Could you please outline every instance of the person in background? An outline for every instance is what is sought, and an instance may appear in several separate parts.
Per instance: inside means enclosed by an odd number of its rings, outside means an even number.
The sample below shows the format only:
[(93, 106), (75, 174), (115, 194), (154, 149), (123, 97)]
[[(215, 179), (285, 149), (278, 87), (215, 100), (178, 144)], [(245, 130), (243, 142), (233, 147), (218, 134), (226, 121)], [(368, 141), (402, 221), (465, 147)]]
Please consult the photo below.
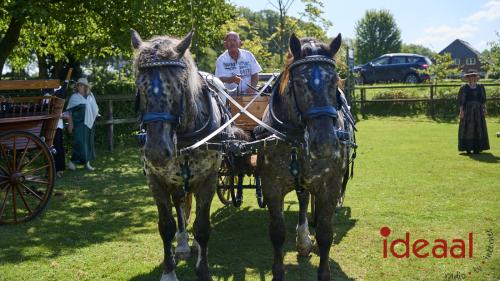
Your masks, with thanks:
[(251, 94), (256, 91), (247, 85), (250, 85), (255, 88), (259, 80), (259, 73), (262, 69), (252, 53), (246, 50), (240, 48), (242, 44), (238, 34), (235, 32), (231, 31), (224, 37), (224, 46), (226, 50), (223, 54), (219, 56), (216, 62), (216, 67), (215, 76), (219, 78), (224, 83), (227, 90), (231, 91), (235, 91), (239, 94)]
[[(64, 124), (63, 119), (69, 120), (70, 116), (66, 115), (68, 114), (63, 113), (57, 124), (57, 128), (54, 137), (53, 146), (57, 152), (52, 156), (54, 156), (56, 175), (59, 178), (61, 178), (66, 166), (65, 157), (65, 151), (64, 147), (63, 134)], [(44, 90), (43, 92), (44, 96), (55, 96), (62, 99), (66, 99), (67, 95), (67, 90), (69, 83), (69, 78), (63, 82), (63, 83), (59, 88), (53, 89)], [(68, 76), (72, 74), (70, 71)]]
[(79, 78), (76, 84), (76, 91), (71, 97), (67, 106), (67, 111), (71, 116), (70, 121), (68, 124), (68, 131), (73, 134), (73, 139), (72, 156), (67, 166), (69, 170), (76, 170), (76, 164), (83, 164), (87, 170), (93, 171), (94, 169), (89, 162), (95, 159), (95, 148), (94, 144), (95, 132), (95, 121), (99, 114), (99, 110), (94, 96), (90, 89), (90, 85), (86, 78)]
[(459, 124), (458, 141), (458, 151), (466, 151), (468, 155), (472, 152), (477, 154), (484, 150), (488, 150), (490, 148), (485, 117), (486, 111), (486, 94), (484, 85), (479, 84), (477, 83), (479, 78), (478, 73), (470, 70), (465, 76), (467, 83), (460, 88), (458, 96), (458, 99), (460, 107), (459, 116), (460, 120)]

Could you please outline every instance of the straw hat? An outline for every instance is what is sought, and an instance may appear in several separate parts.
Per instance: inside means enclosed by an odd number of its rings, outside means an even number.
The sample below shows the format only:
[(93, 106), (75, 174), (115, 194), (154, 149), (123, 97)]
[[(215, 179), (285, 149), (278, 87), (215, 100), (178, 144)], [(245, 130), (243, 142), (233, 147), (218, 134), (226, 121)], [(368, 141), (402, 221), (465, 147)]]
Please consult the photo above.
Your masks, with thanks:
[(90, 87), (91, 86), (87, 79), (88, 78), (81, 77), (83, 78), (79, 78), (76, 83), (77, 85), (79, 84), (84, 85), (88, 87)]

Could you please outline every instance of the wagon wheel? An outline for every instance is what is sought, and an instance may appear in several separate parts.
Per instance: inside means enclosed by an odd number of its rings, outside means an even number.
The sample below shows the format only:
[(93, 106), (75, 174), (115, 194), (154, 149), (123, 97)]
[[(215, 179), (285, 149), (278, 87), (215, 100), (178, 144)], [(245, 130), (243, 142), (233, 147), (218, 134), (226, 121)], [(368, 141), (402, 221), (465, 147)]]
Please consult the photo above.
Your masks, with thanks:
[(221, 164), (218, 175), (218, 181), (216, 191), (219, 198), (221, 202), (225, 205), (232, 205), (232, 200), (235, 196), (234, 175), (232, 168), (226, 159), (224, 159)]
[(55, 169), (53, 157), (45, 143), (37, 136), (28, 132), (18, 131), (12, 131), (0, 136), (0, 225), (7, 224), (14, 224), (29, 221), (42, 213), (50, 198), (53, 190)]
[(262, 189), (261, 184), (261, 180), (259, 175), (258, 174), (254, 174), (255, 184), (256, 193), (256, 197), (258, 205), (260, 208), (264, 208), (266, 207), (266, 203), (263, 197)]

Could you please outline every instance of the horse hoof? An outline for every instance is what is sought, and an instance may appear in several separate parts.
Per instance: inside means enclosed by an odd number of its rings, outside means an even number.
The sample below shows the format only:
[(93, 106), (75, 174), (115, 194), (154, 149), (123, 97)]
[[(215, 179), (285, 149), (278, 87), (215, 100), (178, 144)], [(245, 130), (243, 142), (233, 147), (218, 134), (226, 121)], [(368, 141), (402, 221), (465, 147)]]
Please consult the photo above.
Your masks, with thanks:
[(191, 252), (189, 251), (178, 251), (176, 248), (175, 255), (176, 259), (181, 260), (188, 260), (191, 256)]
[(162, 277), (160, 281), (179, 281), (177, 277), (176, 276), (175, 272), (174, 270), (169, 273), (163, 273)]
[(297, 226), (297, 232), (296, 245), (299, 256), (309, 256), (313, 248), (313, 243), (310, 237), (309, 232), (308, 226), (309, 225), (305, 224), (303, 225)]
[(311, 244), (309, 245), (301, 245), (303, 246), (297, 245), (297, 249), (298, 255), (304, 257), (308, 257), (312, 251), (313, 249), (313, 245)]
[(188, 235), (185, 231), (181, 233), (176, 233), (177, 245), (175, 249), (175, 254), (176, 258), (181, 260), (185, 260), (189, 259), (191, 255), (190, 254), (191, 251), (188, 242)]

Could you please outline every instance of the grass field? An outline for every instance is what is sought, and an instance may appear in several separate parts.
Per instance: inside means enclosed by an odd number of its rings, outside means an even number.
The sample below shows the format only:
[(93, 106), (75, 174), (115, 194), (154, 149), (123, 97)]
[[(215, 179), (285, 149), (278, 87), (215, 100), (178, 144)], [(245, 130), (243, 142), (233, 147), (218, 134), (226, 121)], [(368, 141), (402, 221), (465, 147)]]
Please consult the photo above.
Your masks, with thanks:
[[(334, 245), (331, 250), (330, 260), (335, 280), (445, 280), (449, 274), (464, 274), (465, 280), (500, 280), (500, 139), (493, 134), (500, 131), (500, 118), (488, 118), (491, 150), (480, 155), (468, 156), (457, 153), (457, 123), (437, 123), (423, 118), (372, 118), (359, 122), (358, 142), (359, 146), (354, 179), (349, 183), (344, 207), (337, 213)], [(75, 171), (66, 173), (64, 178), (57, 183), (56, 190), (63, 191), (65, 195), (53, 197), (44, 216), (24, 225), (0, 227), (0, 281), (57, 280), (126, 280), (135, 281), (158, 280), (161, 275), (162, 245), (156, 226), (156, 210), (140, 166), (136, 148), (123, 148), (112, 154), (102, 151), (95, 163), (96, 172)], [(267, 233), (268, 217), (266, 211), (258, 208), (251, 190), (245, 192), (245, 201), (240, 209), (225, 207), (215, 197), (212, 212), (213, 229), (209, 247), (209, 258), (214, 280), (233, 281), (271, 280), (271, 246)], [(384, 225), (393, 229), (388, 241), (404, 237), (406, 232), (410, 232), (412, 242), (420, 238), (432, 241), (436, 239), (467, 239), (469, 231), (474, 233), (474, 257), (462, 259), (417, 258), (413, 256), (407, 259), (383, 258), (380, 230)], [(286, 251), (286, 280), (315, 280), (318, 257), (314, 254), (307, 258), (298, 258), (294, 250), (294, 233), (298, 206), (294, 194), (286, 197), (285, 214), (287, 230)], [(178, 264), (177, 276), (182, 280), (195, 280), (194, 259)], [(492, 258), (486, 258), (488, 245), (493, 250)], [(494, 241), (488, 239), (486, 230), (492, 230)]]

